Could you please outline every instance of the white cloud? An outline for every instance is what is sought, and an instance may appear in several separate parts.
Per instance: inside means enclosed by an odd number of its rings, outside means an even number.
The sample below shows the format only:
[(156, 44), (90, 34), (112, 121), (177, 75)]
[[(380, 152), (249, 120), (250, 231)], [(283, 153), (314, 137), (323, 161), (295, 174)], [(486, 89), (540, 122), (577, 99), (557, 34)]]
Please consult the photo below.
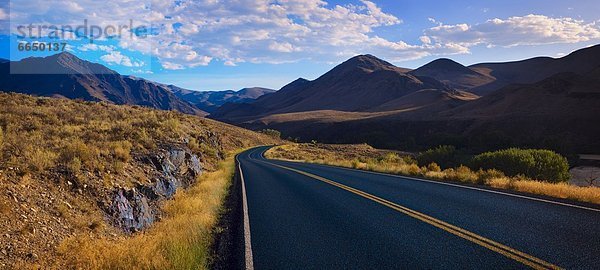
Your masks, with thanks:
[(600, 39), (600, 29), (596, 22), (592, 23), (587, 23), (583, 21), (570, 18), (553, 18), (542, 15), (535, 15), (531, 14), (523, 17), (512, 17), (505, 19), (492, 19), (482, 23), (473, 25), (463, 24), (447, 25), (441, 24), (425, 31), (425, 35), (435, 42), (442, 43), (456, 43), (467, 47), (479, 44), (484, 44), (490, 46), (500, 46), (509, 47), (523, 45), (533, 45), (563, 43), (574, 43), (588, 41), (595, 39)]
[(420, 39), (421, 42), (425, 44), (429, 44), (431, 43), (431, 39), (429, 37), (425, 36), (421, 36)]
[(169, 70), (180, 70), (185, 68), (182, 65), (166, 61), (162, 61), (161, 63), (163, 68)]
[[(398, 25), (402, 22), (399, 18), (387, 13), (372, 1), (361, 0), (358, 5), (335, 5), (319, 0), (283, 0), (191, 1), (164, 1), (150, 0), (133, 3), (128, 0), (106, 0), (101, 2), (85, 0), (65, 4), (60, 0), (37, 1), (24, 0), (16, 8), (16, 21), (29, 23), (39, 21), (56, 24), (79, 24), (89, 18), (90, 24), (111, 25), (127, 23), (131, 17), (137, 24), (153, 25), (158, 34), (147, 39), (124, 34), (119, 41), (119, 47), (158, 57), (165, 68), (184, 68), (209, 64), (214, 58), (227, 65), (235, 65), (241, 62), (264, 63), (284, 63), (307, 59), (322, 61), (338, 61), (358, 53), (381, 53), (381, 57), (390, 57), (411, 59), (422, 54), (426, 47), (415, 48), (404, 46), (402, 41), (385, 40), (373, 34), (375, 28)], [(115, 60), (116, 55), (109, 55), (110, 59)], [(64, 14), (59, 17), (52, 14)], [(93, 48), (79, 48), (84, 50)], [(417, 52), (410, 52), (416, 48)]]
[(277, 52), (282, 52), (287, 53), (295, 51), (300, 49), (294, 48), (294, 46), (293, 45), (287, 42), (279, 43), (281, 42), (272, 41), (269, 45), (269, 50)]
[(139, 67), (143, 66), (143, 62), (133, 61), (129, 57), (124, 55), (119, 51), (110, 51), (110, 53), (102, 56), (99, 58), (105, 62), (109, 64), (113, 64), (120, 65), (128, 67)]
[[(554, 18), (538, 15), (491, 20), (478, 24), (461, 24), (445, 25), (432, 18), (428, 18), (436, 26), (425, 30), (419, 41), (411, 42), (381, 37), (376, 34), (378, 27), (401, 27), (402, 20), (387, 12), (372, 1), (360, 0), (357, 4), (337, 5), (321, 0), (245, 0), (227, 1), (207, 0), (203, 1), (115, 0), (94, 1), (90, 0), (69, 1), (66, 5), (63, 0), (49, 0), (45, 1), (21, 0), (11, 11), (11, 19), (15, 25), (39, 22), (60, 25), (79, 25), (87, 18), (90, 24), (104, 25), (129, 25), (129, 19), (133, 20), (135, 25), (153, 26), (153, 34), (147, 37), (125, 34), (121, 36), (117, 47), (122, 51), (137, 51), (148, 57), (157, 57), (164, 69), (183, 69), (218, 62), (231, 67), (243, 62), (256, 63), (286, 63), (304, 60), (324, 62), (338, 62), (359, 53), (370, 53), (395, 62), (419, 58), (431, 55), (442, 55), (468, 53), (470, 47), (479, 44), (494, 46), (511, 46), (536, 44), (580, 42), (600, 38), (597, 24), (566, 18)], [(96, 50), (107, 52), (106, 58), (118, 63), (136, 65), (134, 61), (127, 61), (124, 55), (113, 53), (118, 48), (100, 48), (99, 44)], [(80, 47), (81, 51), (93, 49)]]
[(140, 74), (152, 74), (154, 73), (150, 70), (136, 69), (131, 71), (133, 72), (131, 73)]
[(78, 47), (79, 50), (82, 51), (98, 51), (111, 52), (117, 49), (115, 48), (117, 47), (110, 45), (99, 45), (92, 43), (88, 43)]

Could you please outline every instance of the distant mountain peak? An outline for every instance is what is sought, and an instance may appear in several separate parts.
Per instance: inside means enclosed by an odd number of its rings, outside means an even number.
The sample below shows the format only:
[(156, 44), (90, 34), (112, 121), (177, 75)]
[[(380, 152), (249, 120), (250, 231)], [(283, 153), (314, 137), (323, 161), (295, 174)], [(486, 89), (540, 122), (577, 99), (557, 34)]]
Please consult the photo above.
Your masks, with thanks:
[(29, 57), (17, 62), (13, 65), (11, 65), (11, 71), (16, 74), (97, 74), (117, 74), (116, 72), (100, 64), (93, 63), (82, 59), (69, 52), (63, 52), (45, 57)]
[(414, 71), (417, 73), (420, 71), (425, 70), (450, 71), (454, 72), (459, 71), (467, 73), (475, 73), (475, 72), (463, 65), (453, 60), (446, 58), (441, 58), (430, 62)]
[(173, 110), (191, 114), (206, 114), (187, 102), (180, 99), (170, 92), (164, 85), (133, 76), (123, 76), (102, 65), (83, 60), (68, 52), (65, 52), (45, 57), (31, 57), (0, 66), (4, 72), (0, 72), (0, 85), (3, 91), (11, 91), (40, 96), (59, 97), (92, 101), (105, 101), (116, 104), (142, 105), (158, 109)]
[(446, 58), (441, 58), (430, 62), (423, 66), (409, 72), (410, 74), (421, 77), (428, 77), (433, 78), (447, 84), (453, 88), (466, 90), (481, 85), (486, 84), (494, 80), (490, 77), (473, 70), (453, 60)]
[(439, 58), (425, 65), (425, 66), (429, 66), (442, 68), (447, 67), (464, 67), (463, 65), (451, 59), (447, 58)]
[(359, 55), (351, 58), (338, 66), (343, 67), (363, 68), (369, 70), (378, 70), (387, 67), (395, 67), (394, 65), (388, 62), (378, 58), (370, 54), (366, 54), (362, 55)]

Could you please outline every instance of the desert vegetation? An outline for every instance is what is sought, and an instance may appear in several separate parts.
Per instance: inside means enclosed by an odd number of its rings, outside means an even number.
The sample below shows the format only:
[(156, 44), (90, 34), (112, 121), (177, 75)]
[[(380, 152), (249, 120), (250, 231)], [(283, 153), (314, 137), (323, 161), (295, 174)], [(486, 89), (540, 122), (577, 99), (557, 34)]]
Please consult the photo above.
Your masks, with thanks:
[(211, 252), (212, 236), (219, 215), (224, 198), (228, 191), (235, 168), (232, 153), (224, 161), (220, 163), (217, 170), (203, 175), (196, 184), (183, 192), (179, 192), (174, 199), (167, 202), (163, 205), (164, 217), (160, 222), (142, 234), (137, 234), (131, 237), (123, 236), (115, 239), (97, 238), (85, 236), (69, 238), (62, 243), (58, 249), (60, 254), (66, 261), (67, 266), (76, 269), (208, 269), (213, 255)]
[(478, 155), (473, 158), (471, 163), (473, 168), (496, 169), (502, 171), (509, 176), (515, 176), (522, 175), (534, 179), (538, 179), (550, 182), (564, 182), (569, 180), (569, 165), (566, 158), (550, 150), (512, 148), (491, 152), (486, 152)]
[[(600, 187), (580, 187), (571, 185), (565, 182), (565, 177), (568, 173), (568, 165), (565, 158), (553, 152), (545, 150), (513, 149), (484, 153), (471, 158), (466, 158), (453, 147), (442, 146), (414, 155), (406, 153), (373, 149), (367, 145), (360, 145), (361, 152), (356, 150), (357, 146), (310, 144), (287, 144), (272, 148), (265, 154), (268, 158), (300, 161), (408, 176), (420, 177), (433, 180), (458, 182), (476, 185), (485, 185), (495, 188), (512, 190), (521, 192), (592, 203), (600, 204)], [(438, 158), (446, 165), (456, 162), (450, 159), (456, 155), (467, 161), (464, 165), (460, 164), (454, 167), (444, 168), (438, 164)], [(522, 171), (509, 170), (501, 171), (512, 162), (519, 165)], [(539, 176), (544, 178), (534, 178), (530, 176)], [(544, 172), (545, 165), (549, 171)]]
[[(25, 269), (53, 265), (57, 268), (72, 266), (76, 268), (120, 268), (116, 265), (106, 264), (99, 255), (104, 254), (121, 258), (119, 263), (126, 268), (137, 263), (148, 268), (165, 266), (204, 265), (208, 255), (204, 254), (209, 232), (223, 192), (229, 182), (223, 181), (228, 174), (226, 165), (218, 165), (233, 151), (253, 146), (278, 142), (273, 137), (235, 127), (207, 119), (172, 111), (162, 111), (136, 106), (122, 106), (100, 103), (48, 98), (37, 98), (25, 95), (1, 93), (0, 98), (0, 210), (0, 232), (0, 268), (16, 268)], [(141, 189), (155, 186), (162, 173), (149, 159), (175, 148), (198, 159), (203, 175), (186, 182), (190, 189), (186, 192), (176, 191), (174, 200), (146, 197), (131, 197), (129, 202), (149, 200), (143, 206), (150, 209), (156, 220), (171, 220), (168, 226), (158, 222), (150, 233), (124, 231), (114, 223), (116, 219), (109, 210), (114, 209), (116, 195), (119, 191), (142, 195)], [(177, 242), (177, 237), (185, 238), (181, 245), (163, 240), (171, 237)], [(152, 257), (152, 262), (138, 259)], [(197, 208), (193, 214), (189, 207)], [(85, 262), (76, 258), (89, 258)], [(152, 252), (167, 252), (158, 255)], [(193, 256), (183, 253), (194, 252)]]

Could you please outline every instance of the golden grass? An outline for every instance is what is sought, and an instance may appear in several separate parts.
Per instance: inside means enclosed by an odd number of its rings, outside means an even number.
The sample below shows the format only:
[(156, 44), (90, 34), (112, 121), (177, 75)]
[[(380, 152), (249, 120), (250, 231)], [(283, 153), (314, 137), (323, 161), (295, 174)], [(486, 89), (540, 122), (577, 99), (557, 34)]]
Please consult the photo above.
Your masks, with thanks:
[(504, 177), (502, 178), (494, 178), (487, 181), (488, 185), (496, 188), (509, 189), (521, 192), (549, 196), (558, 198), (574, 200), (593, 203), (600, 204), (600, 188), (592, 186), (582, 187), (566, 184), (568, 183), (549, 183), (540, 181), (528, 180), (516, 180)]
[(221, 163), (217, 171), (203, 174), (197, 183), (185, 191), (177, 193), (174, 200), (166, 201), (163, 208), (165, 215), (162, 220), (146, 231), (130, 237), (121, 237), (117, 239), (95, 239), (90, 237), (80, 238), (71, 238), (64, 241), (59, 248), (60, 253), (66, 261), (68, 268), (99, 269), (207, 269), (210, 262), (210, 246), (212, 242), (212, 234), (218, 218), (225, 197), (228, 191), (235, 168), (233, 154)]
[(384, 155), (363, 157), (349, 157), (347, 153), (339, 153), (335, 151), (325, 150), (321, 147), (317, 150), (310, 148), (315, 146), (308, 144), (290, 144), (273, 147), (265, 153), (266, 158), (298, 161), (364, 170), (408, 176), (422, 177), (427, 179), (443, 181), (453, 181), (465, 183), (486, 185), (496, 188), (513, 190), (528, 193), (591, 203), (600, 204), (600, 187), (580, 187), (563, 183), (552, 183), (533, 180), (522, 177), (506, 177), (502, 172), (495, 170), (485, 170), (473, 171), (465, 166), (441, 170), (437, 164), (433, 163), (423, 167), (419, 167), (409, 158), (404, 158), (388, 153)]

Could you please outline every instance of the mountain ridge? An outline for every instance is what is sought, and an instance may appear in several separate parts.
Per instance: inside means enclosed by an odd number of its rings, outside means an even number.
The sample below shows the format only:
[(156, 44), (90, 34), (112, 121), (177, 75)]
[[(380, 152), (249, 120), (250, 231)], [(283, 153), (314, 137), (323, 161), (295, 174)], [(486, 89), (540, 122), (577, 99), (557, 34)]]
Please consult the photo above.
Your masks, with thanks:
[(161, 84), (143, 79), (130, 76), (124, 76), (102, 65), (83, 60), (68, 52), (57, 54), (45, 57), (29, 57), (20, 61), (0, 63), (0, 91), (16, 92), (38, 96), (57, 97), (73, 99), (81, 99), (89, 101), (104, 101), (115, 104), (140, 105), (165, 110), (175, 110), (189, 114), (207, 115), (206, 113), (177, 97)]
[[(284, 137), (298, 138), (301, 142), (315, 140), (328, 143), (368, 143), (374, 146), (386, 148), (419, 149), (445, 144), (485, 151), (515, 146), (549, 148), (563, 153), (586, 152), (600, 152), (600, 145), (595, 138), (600, 134), (595, 115), (600, 115), (600, 67), (600, 45), (579, 50), (560, 58), (538, 57), (515, 62), (478, 64), (467, 67), (450, 60), (442, 59), (430, 63), (423, 68), (403, 73), (387, 62), (374, 60), (369, 56), (359, 56), (349, 59), (313, 81), (297, 80), (287, 85), (276, 93), (247, 104), (226, 104), (209, 117), (257, 130), (269, 128), (279, 130)], [(461, 90), (447, 85), (457, 85), (460, 81), (448, 79), (447, 84), (439, 81), (445, 69), (460, 74), (486, 77), (485, 83), (466, 90)], [(381, 93), (385, 93), (385, 102), (375, 102)], [(404, 91), (398, 95), (394, 95), (399, 85)], [(434, 70), (433, 74), (424, 74), (422, 70)], [(344, 107), (338, 104), (352, 105)]]
[(216, 91), (199, 91), (189, 90), (170, 85), (168, 86), (175, 95), (184, 100), (194, 105), (200, 109), (209, 113), (213, 112), (225, 103), (248, 103), (264, 95), (272, 94), (276, 90), (259, 87), (244, 88), (236, 91), (232, 90)]
[(463, 90), (467, 90), (472, 88), (489, 83), (495, 79), (485, 75), (450, 59), (444, 58), (440, 58), (428, 63), (427, 64), (409, 72), (411, 74), (419, 76), (424, 76), (434, 78), (442, 82), (446, 83), (452, 87)]
[(391, 100), (422, 89), (429, 89), (452, 90), (448, 86), (432, 78), (415, 76), (405, 72), (406, 70), (395, 66), (371, 55), (360, 55), (351, 58), (335, 67), (313, 81), (298, 79), (285, 86), (275, 93), (258, 99), (250, 104), (240, 104), (223, 106), (210, 115), (210, 117), (228, 122), (243, 122), (257, 117), (281, 113), (288, 113), (327, 109), (352, 112), (357, 111), (367, 111)]

